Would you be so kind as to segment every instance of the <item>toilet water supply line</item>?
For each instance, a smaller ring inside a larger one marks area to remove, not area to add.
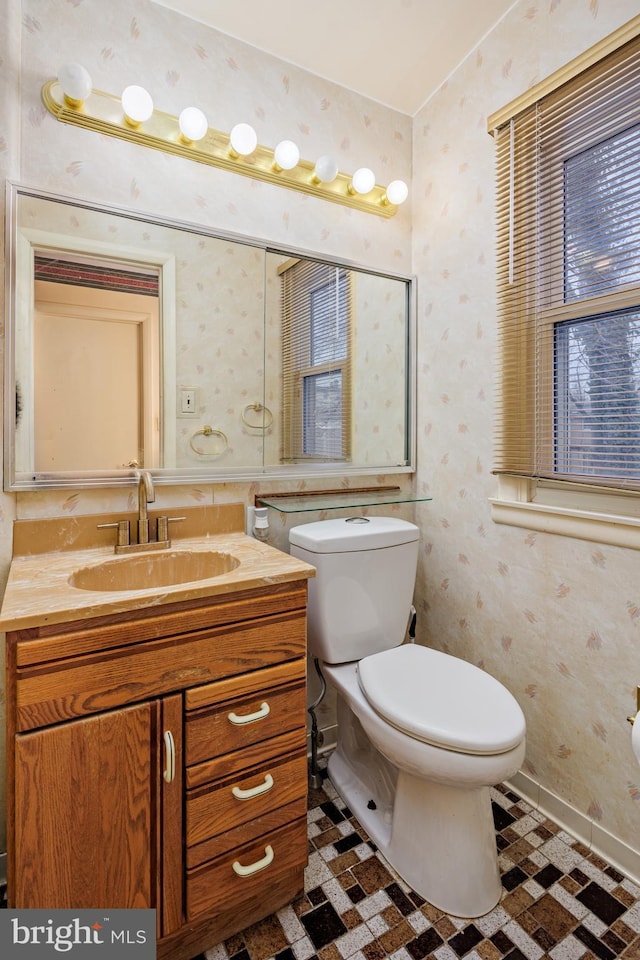
[[[321,689],[319,694],[314,701],[308,708],[308,712],[311,717],[311,755],[309,775],[309,784],[311,788],[318,789],[322,786],[322,779],[318,767],[318,746],[322,744],[323,740],[323,733],[319,731],[315,711],[321,702],[325,695],[327,687],[326,681],[321,670],[318,658],[314,658],[314,665],[321,682]]]
[[[322,778],[318,766],[318,748],[323,742],[323,733],[319,731],[315,712],[325,696],[327,685],[321,670],[318,657],[313,659],[314,666],[321,682],[321,689],[315,700],[307,709],[311,719],[311,755],[309,771],[309,784],[311,788],[318,789],[322,786]],[[416,609],[412,604],[410,611],[407,634],[409,643],[414,643],[415,639],[417,615]]]

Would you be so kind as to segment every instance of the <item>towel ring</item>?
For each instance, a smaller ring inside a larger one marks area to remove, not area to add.
[[[226,435],[223,431],[213,428],[209,425],[205,425],[200,429],[194,432],[190,439],[190,445],[192,450],[199,456],[210,456],[215,457],[220,456],[228,449],[228,439]],[[222,444],[221,449],[209,453],[198,448],[194,443],[194,439],[200,435],[207,437],[218,437]]]
[[[250,429],[268,430],[271,426],[273,422],[273,415],[269,408],[257,402],[245,406],[241,416],[242,422]],[[248,422],[246,418],[246,413],[251,410],[259,414],[263,411],[268,420],[262,423],[257,424]]]

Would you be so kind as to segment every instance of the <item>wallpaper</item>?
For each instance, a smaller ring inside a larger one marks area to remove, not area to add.
[[[433,500],[414,509],[422,537],[416,598],[419,640],[468,659],[493,673],[509,688],[524,709],[528,724],[525,774],[622,842],[639,851],[640,772],[632,754],[626,715],[632,711],[640,675],[640,555],[631,551],[492,524],[488,499],[497,491],[491,468],[496,306],[495,297],[493,143],[486,131],[487,116],[638,13],[637,0],[521,0],[411,119],[143,0],[8,0],[0,10],[0,172],[24,183],[336,255],[378,268],[417,274],[419,286],[418,347],[418,468],[415,491]],[[371,164],[382,183],[398,176],[412,182],[410,201],[389,221],[275,187],[60,125],[45,113],[38,96],[43,81],[55,74],[61,60],[83,61],[100,89],[115,91],[136,80],[152,88],[159,108],[176,114],[190,100],[209,112],[211,125],[227,130],[240,119],[255,123],[260,143],[294,135],[305,158],[336,150],[343,170]],[[121,491],[96,490],[85,493],[42,493],[0,497],[0,569],[7,574],[13,516],[47,516],[122,508],[133,496]],[[226,484],[162,488],[159,495],[166,506],[236,499],[252,502],[256,484]],[[272,518],[271,543],[286,548],[288,527],[315,515]],[[333,723],[331,700],[320,720],[326,728]]]
[[[606,831],[640,852],[640,772],[633,756],[627,715],[635,710],[635,688],[640,679],[640,554],[634,551],[493,524],[488,500],[497,493],[497,479],[491,475],[494,384],[496,380],[496,316],[494,238],[494,145],[485,125],[488,116],[638,13],[637,2],[550,1],[518,3],[414,117],[414,267],[420,281],[419,344],[419,460],[417,489],[434,497],[431,505],[417,509],[423,537],[417,600],[420,639],[478,664],[499,678],[519,700],[528,722],[525,774]]]
[[[146,0],[8,0],[0,8],[0,171],[4,177],[51,191],[270,241],[274,244],[330,255],[385,271],[408,273],[411,267],[411,212],[408,204],[392,219],[372,216],[309,196],[60,124],[47,113],[40,100],[41,85],[56,74],[62,62],[77,60],[87,66],[96,88],[117,93],[130,83],[141,82],[152,92],[157,108],[177,115],[186,104],[199,105],[215,128],[227,131],[240,120],[254,124],[260,143],[271,146],[287,136],[296,140],[305,160],[333,152],[342,171],[371,165],[381,184],[397,177],[411,182],[412,119],[312,75]],[[248,404],[261,399],[264,348],[260,338],[263,304],[247,278],[251,265],[224,245],[211,268],[212,240],[194,250],[186,241],[177,264],[178,290],[184,334],[176,372],[177,384],[197,388],[201,420],[176,419],[177,457],[189,466],[197,459],[189,444],[195,427],[206,423],[225,432],[236,455],[249,463],[261,462],[262,435],[241,426],[241,409],[229,400],[232,391]],[[11,555],[11,527],[14,516],[51,516],[134,508],[137,493],[132,489],[77,492],[41,492],[0,497],[0,582],[6,577]],[[252,501],[259,485],[246,483],[191,483],[181,487],[157,487],[157,504],[169,509],[214,501]],[[300,515],[289,519],[275,515],[270,541],[286,550],[288,526],[301,521]],[[275,370],[267,400],[277,419],[278,357],[270,334],[268,347]],[[220,264],[234,261],[230,298],[221,300]],[[159,232],[141,230],[130,241],[134,246],[163,245]],[[367,422],[367,449],[376,449],[375,422]],[[3,847],[5,818],[0,807],[0,851]],[[392,336],[396,315],[380,342]],[[296,489],[301,483],[290,481],[276,486]],[[4,756],[0,756],[0,780],[5,776]],[[385,477],[368,477],[368,482],[385,481]],[[320,479],[314,485],[326,488],[328,481]],[[6,792],[0,782],[0,805]]]

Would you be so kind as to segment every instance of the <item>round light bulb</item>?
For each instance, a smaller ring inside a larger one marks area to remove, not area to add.
[[[300,157],[300,151],[296,144],[290,140],[283,140],[277,144],[274,153],[275,164],[282,170],[288,170],[292,169],[298,164]]]
[[[133,125],[138,125],[144,122],[150,118],[153,112],[153,102],[151,96],[143,87],[135,85],[130,85],[122,92],[121,101],[126,120]]]
[[[401,180],[394,180],[389,183],[386,190],[386,197],[388,202],[395,205],[400,205],[407,199],[408,193],[408,188],[406,183]]]
[[[66,100],[72,105],[77,105],[81,103],[89,97],[92,91],[92,80],[86,68],[78,63],[72,62],[63,65],[58,72],[58,82],[59,82]]]
[[[326,155],[322,155],[316,162],[313,177],[313,179],[324,183],[331,183],[338,176],[338,165],[333,157]]]
[[[255,131],[249,124],[243,123],[239,123],[232,128],[230,135],[230,143],[232,151],[236,154],[242,156],[246,156],[252,153],[255,149],[257,145],[257,136]]]
[[[205,136],[208,130],[208,122],[206,116],[200,109],[193,107],[186,107],[180,114],[178,120],[180,132],[183,138],[190,142],[199,141]]]
[[[372,170],[368,168],[360,168],[353,173],[352,182],[352,187],[355,192],[362,195],[368,194],[373,188],[375,184],[375,176]]]

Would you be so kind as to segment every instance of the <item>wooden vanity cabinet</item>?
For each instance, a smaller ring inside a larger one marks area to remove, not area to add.
[[[20,734],[15,741],[15,838],[16,866],[11,899],[22,908],[53,906],[66,908],[117,907],[148,907],[157,905],[156,872],[155,812],[161,803],[158,775],[157,733],[162,719],[160,701],[154,701]]]
[[[307,856],[306,821],[306,582],[302,580],[234,594],[229,598],[204,598],[65,624],[45,625],[8,633],[9,821],[9,905],[13,907],[149,907],[157,909],[158,958],[186,960],[290,902],[301,891]]]

